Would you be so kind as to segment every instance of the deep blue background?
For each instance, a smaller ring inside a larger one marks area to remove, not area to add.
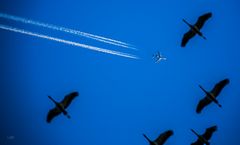
[[[165,145],[186,145],[196,140],[196,136],[189,131],[190,127],[201,133],[208,127],[214,125],[218,125],[218,130],[211,139],[212,145],[235,145],[240,144],[240,93],[239,89],[240,83],[239,48],[240,2],[236,0],[221,1],[165,0],[132,1],[126,0],[117,1],[105,0],[87,0],[83,1],[65,0],[61,1],[57,0],[1,0],[0,12],[7,13],[31,19],[67,27],[124,41],[135,45],[140,51],[133,51],[75,36],[33,26],[0,19],[1,24],[5,24],[20,28],[61,38],[85,43],[96,46],[127,52],[138,55],[141,59],[135,60],[92,51],[47,40],[7,31],[0,30],[1,71],[0,124],[0,144],[7,145],[106,145],[148,145],[141,133],[146,133],[150,138],[154,139],[162,132],[168,129],[174,129],[174,134]],[[194,112],[198,102],[205,94],[199,89],[198,84],[202,85],[209,91],[214,84],[225,78],[229,78],[231,82],[223,91],[219,97],[222,109],[213,104],[209,105],[200,116]],[[72,104],[68,110],[72,118],[69,120],[61,115],[50,124],[45,122],[47,113],[54,105],[46,96],[51,95],[57,100],[61,100],[65,94],[75,90],[80,92],[80,96]],[[182,21],[183,17],[193,24],[200,15],[206,12],[213,12],[213,18],[208,21],[202,30],[208,40],[206,41],[197,36],[189,42],[186,48],[180,48],[181,37],[189,29]],[[167,57],[167,61],[156,65],[151,58],[151,54],[158,50]],[[10,136],[14,136],[14,139],[6,139]]]

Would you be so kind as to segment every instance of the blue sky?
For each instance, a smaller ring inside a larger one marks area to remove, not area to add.
[[[148,145],[147,141],[143,138],[142,133],[146,133],[150,138],[154,139],[162,132],[169,129],[174,130],[174,135],[167,141],[166,145],[189,144],[197,139],[190,131],[190,127],[201,133],[208,127],[218,125],[218,130],[213,136],[210,143],[220,145],[235,145],[240,143],[239,134],[240,110],[239,99],[240,93],[238,88],[240,84],[239,47],[240,18],[239,8],[240,4],[237,0],[219,1],[195,1],[189,0],[141,1],[129,0],[113,1],[107,0],[99,1],[95,0],[79,1],[68,0],[58,1],[37,0],[33,1],[25,0],[1,0],[0,12],[75,29],[123,41],[135,45],[138,51],[131,50],[56,31],[3,19],[0,19],[0,24],[6,25],[77,42],[133,54],[139,56],[139,60],[130,59],[98,52],[4,30],[0,30],[1,72],[1,92],[0,103],[1,107],[0,140],[5,145],[77,145],[81,144],[94,145],[108,145],[112,144],[119,145]],[[198,102],[204,95],[197,85],[201,84],[207,90],[212,89],[213,85],[224,78],[230,78],[230,84],[226,87],[218,98],[223,107],[222,110],[212,103],[199,115],[194,112]],[[58,101],[71,91],[79,91],[80,95],[72,104],[68,110],[72,118],[70,120],[61,115],[50,124],[45,123],[47,112],[55,105],[46,97],[50,95]],[[201,30],[208,37],[206,41],[197,36],[190,41],[185,49],[180,47],[182,36],[189,29],[182,21],[182,17],[194,24],[198,17],[207,12],[212,12],[213,16]],[[160,51],[168,59],[156,65],[151,58],[156,51]],[[14,136],[13,140],[6,139],[9,136]]]

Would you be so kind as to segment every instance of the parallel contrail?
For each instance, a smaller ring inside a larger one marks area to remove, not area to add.
[[[53,37],[46,35],[36,33],[28,31],[21,29],[16,28],[4,25],[1,25],[0,23],[0,29],[11,31],[18,33],[24,34],[37,37],[46,39],[62,43],[75,46],[84,48],[105,53],[111,54],[124,57],[128,58],[137,59],[139,58],[136,56],[125,53],[120,52],[106,49],[101,48],[93,46],[88,45],[75,42],[71,41],[58,38]]]
[[[40,22],[27,19],[11,15],[3,13],[0,13],[0,17],[3,18],[20,22],[27,24],[31,24],[33,25],[42,27],[47,28],[54,30],[61,31],[63,32],[72,34],[85,37],[96,40],[102,42],[118,46],[126,48],[128,48],[136,50],[136,48],[135,48],[130,44],[116,40],[108,38],[101,36],[95,35],[88,33],[83,32],[76,30],[71,29],[63,27],[50,24]]]

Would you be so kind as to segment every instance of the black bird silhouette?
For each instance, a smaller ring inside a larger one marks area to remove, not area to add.
[[[204,39],[206,39],[206,37],[202,34],[200,30],[203,26],[206,21],[212,16],[212,13],[208,12],[210,13],[207,13],[199,17],[197,21],[194,25],[192,25],[189,23],[184,19],[183,18],[183,22],[185,22],[190,28],[190,30],[186,33],[184,34],[181,45],[183,47],[185,47],[188,41],[197,34],[203,38]]]
[[[213,102],[219,106],[220,107],[222,107],[219,103],[217,99],[216,98],[220,93],[225,86],[230,82],[229,79],[225,79],[217,83],[214,87],[210,92],[206,91],[203,87],[199,85],[200,88],[205,92],[206,96],[201,100],[200,101],[197,106],[196,112],[198,113],[202,113],[201,112],[203,109],[205,107],[211,103],[212,102]]]
[[[55,117],[62,113],[69,118],[70,118],[70,116],[66,110],[66,109],[71,103],[74,98],[80,94],[77,92],[73,92],[65,96],[63,100],[60,103],[56,101],[50,96],[48,96],[50,100],[52,100],[54,102],[55,106],[55,108],[51,109],[48,113],[47,118],[47,122],[50,123],[54,117]]]
[[[211,138],[213,133],[217,130],[217,126],[214,126],[207,128],[204,134],[200,135],[192,129],[191,130],[198,138],[196,142],[195,142],[190,145],[202,145],[207,144],[205,145],[210,145],[209,141],[207,141],[211,139],[209,138]]]
[[[150,145],[163,145],[169,137],[173,135],[173,131],[171,130],[167,130],[169,131],[166,131],[159,135],[159,136],[156,140],[152,141],[144,134],[143,135],[148,141]]]

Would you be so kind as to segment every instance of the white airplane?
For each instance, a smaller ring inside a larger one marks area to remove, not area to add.
[[[160,54],[159,50],[157,53],[153,55],[153,59],[155,60],[155,63],[158,63],[163,60],[167,60],[167,58],[166,58]]]

